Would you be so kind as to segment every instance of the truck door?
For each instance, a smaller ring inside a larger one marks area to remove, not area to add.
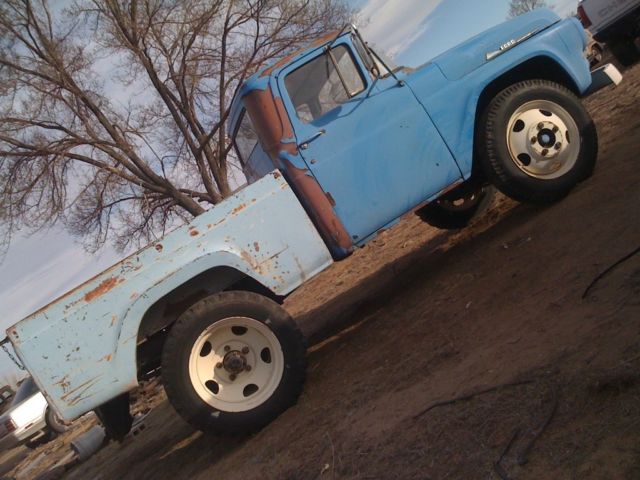
[[[348,39],[344,37],[330,49],[313,57],[307,56],[283,70],[278,77],[278,85],[293,124],[300,152],[310,170],[334,204],[335,209],[356,244],[461,178],[461,173],[450,152],[424,109],[418,102],[407,85],[401,85],[391,76],[374,81],[352,49]]]

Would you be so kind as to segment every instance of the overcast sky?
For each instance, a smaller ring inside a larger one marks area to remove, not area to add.
[[[508,0],[350,0],[359,11],[358,22],[366,39],[393,56],[397,64],[417,66],[465,39],[505,20],[508,8]],[[60,228],[55,228],[48,231],[15,237],[4,261],[0,266],[0,332],[78,284],[103,270],[124,256],[107,247],[95,255],[86,254],[78,242]],[[577,1],[558,0],[548,2],[559,15],[565,16],[575,11]],[[5,355],[0,351],[0,376],[11,365]]]

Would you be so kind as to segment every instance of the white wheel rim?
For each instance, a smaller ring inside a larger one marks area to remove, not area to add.
[[[244,317],[232,317],[215,322],[204,331],[195,342],[189,357],[189,373],[191,384],[200,398],[217,410],[229,412],[242,412],[255,408],[269,399],[280,383],[284,369],[284,357],[280,343],[274,333],[263,323],[253,319]]]
[[[577,161],[580,149],[580,136],[578,127],[574,119],[566,110],[556,103],[545,100],[536,100],[524,104],[513,113],[509,121],[506,135],[509,152],[512,160],[519,169],[529,176],[542,179],[554,179],[563,176],[573,168]]]

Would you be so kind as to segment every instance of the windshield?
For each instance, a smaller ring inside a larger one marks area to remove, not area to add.
[[[244,166],[258,142],[258,137],[250,117],[245,111],[242,115],[242,119],[236,131],[234,139],[234,144],[240,160]]]
[[[328,112],[348,101],[354,96],[363,91],[366,85],[359,68],[348,49],[344,45],[340,45],[316,57],[287,75],[285,79],[285,86],[295,108],[299,119],[305,123],[309,123],[321,117]]]

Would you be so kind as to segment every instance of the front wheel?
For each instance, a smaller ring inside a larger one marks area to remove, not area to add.
[[[499,190],[518,201],[540,203],[548,203],[561,199],[578,183],[590,176],[594,169],[597,155],[597,132],[592,119],[578,98],[564,86],[546,80],[529,80],[512,85],[501,92],[492,100],[482,116],[477,131],[477,141],[481,166],[486,176]]]
[[[168,398],[180,415],[194,427],[208,433],[230,435],[241,435],[258,431],[297,401],[304,382],[306,365],[306,349],[302,334],[286,311],[273,301],[255,293],[234,291],[215,294],[197,303],[180,317],[169,333],[162,355],[162,377]]]

